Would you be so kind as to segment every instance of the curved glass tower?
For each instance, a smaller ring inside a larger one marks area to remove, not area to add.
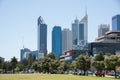
[[[41,16],[38,18],[38,24],[37,22],[38,28],[38,44],[37,42],[38,46],[38,50],[40,54],[43,54],[43,58],[47,53],[47,24],[45,24]],[[42,57],[41,55],[40,57]]]

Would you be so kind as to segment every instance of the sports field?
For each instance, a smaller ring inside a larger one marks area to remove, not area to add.
[[[103,77],[89,76],[79,76],[67,74],[0,74],[0,80],[118,80],[120,79],[116,79],[112,77]]]

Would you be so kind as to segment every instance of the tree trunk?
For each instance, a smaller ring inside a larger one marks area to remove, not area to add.
[[[115,74],[115,78],[117,78],[116,71],[116,69],[114,70]]]

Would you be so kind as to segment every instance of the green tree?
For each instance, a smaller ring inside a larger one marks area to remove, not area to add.
[[[33,57],[31,53],[30,52],[28,59],[28,68],[31,68],[33,61]]]
[[[0,73],[3,72],[3,69],[0,69]]]
[[[18,66],[13,70],[16,72],[20,71],[20,68]]]
[[[59,72],[60,71],[64,71],[65,67],[65,62],[64,61],[60,61],[60,65],[58,67]]]
[[[39,72],[43,72],[43,62],[45,61],[43,59],[38,60],[36,64],[34,64],[34,68],[36,68]],[[37,65],[37,68],[36,68]],[[38,64],[36,65],[36,64]]]
[[[6,74],[7,71],[11,71],[12,69],[11,62],[5,61],[3,64],[3,69]]]
[[[25,68],[28,64],[28,61],[25,57],[21,62],[24,66]]]
[[[14,70],[16,67],[18,62],[16,57],[13,57],[11,60],[11,64],[13,72],[14,74]]]
[[[105,68],[108,70],[114,70],[115,74],[116,75],[116,69],[119,65],[120,67],[120,57],[119,57],[115,55],[110,55],[112,56],[107,56],[105,59]],[[116,77],[115,75],[115,79]]]
[[[24,65],[20,62],[18,62],[17,65],[18,68],[19,66],[19,71],[22,71],[24,69]]]
[[[94,61],[104,61],[104,57],[102,52],[98,52],[98,53],[95,57]]]
[[[76,68],[76,62],[73,61],[70,65],[70,70],[75,70]]]
[[[42,67],[44,72],[49,72],[51,70],[49,70],[51,59],[49,58],[44,58],[43,61]]]
[[[60,62],[61,61],[52,59],[50,63],[49,69],[51,73],[55,73],[57,71],[60,64]]]
[[[90,70],[90,64],[91,64],[89,56],[85,55],[81,55],[77,57],[76,60],[76,68],[84,71],[84,76],[85,74],[85,73],[89,68]]]
[[[0,58],[0,68],[1,70],[3,66],[3,62]]]
[[[103,52],[99,52],[95,57],[94,62],[93,60],[92,66],[93,66],[98,70],[96,71],[100,71],[104,70],[105,67],[104,62],[104,57],[102,53]]]
[[[55,54],[51,52],[52,53],[49,53],[46,57],[48,58],[55,59]]]

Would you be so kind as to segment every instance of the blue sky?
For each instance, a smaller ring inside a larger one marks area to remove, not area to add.
[[[37,20],[39,16],[42,16],[45,22],[48,26],[48,52],[51,52],[51,33],[53,26],[58,25],[62,27],[63,30],[63,28],[67,28],[71,29],[71,24],[77,16],[79,20],[86,15],[85,14],[85,10],[87,6],[88,20],[88,38],[89,42],[93,42],[97,36],[97,33],[98,25],[103,24],[110,24],[110,28],[111,26],[111,20],[112,16],[117,15],[115,14],[120,14],[120,0],[0,0],[0,56],[4,57],[6,60],[10,60],[13,56],[16,56],[18,59],[19,61],[20,55],[20,50],[23,46],[23,42],[22,41],[24,36],[24,46],[32,50],[36,50],[37,48]]]

